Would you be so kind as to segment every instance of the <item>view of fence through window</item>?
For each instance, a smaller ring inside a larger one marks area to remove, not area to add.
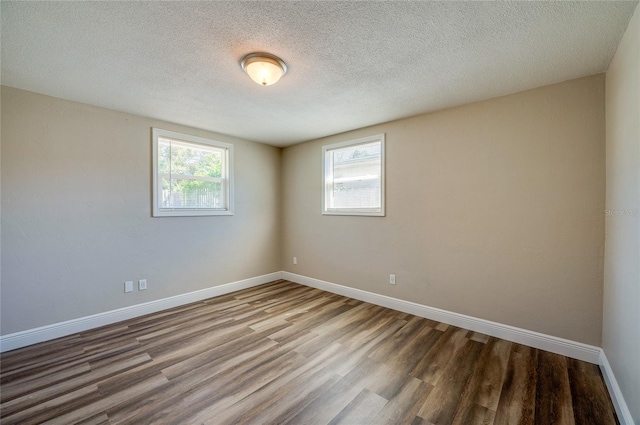
[[[188,209],[199,208],[222,209],[226,208],[224,192],[225,187],[224,180],[225,173],[223,160],[225,153],[224,149],[167,139],[159,138],[158,143],[158,167],[159,185],[161,189],[161,208],[183,208]]]
[[[332,187],[329,207],[337,209],[344,208],[379,208],[381,204],[381,142],[376,142],[329,150],[332,175]]]

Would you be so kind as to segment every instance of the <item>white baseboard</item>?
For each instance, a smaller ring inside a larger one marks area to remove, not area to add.
[[[394,298],[288,272],[275,272],[268,274],[157,300],[40,327],[6,335],[0,336],[0,352],[8,351],[45,341],[152,313],[222,295],[281,279],[285,279],[304,285],[422,317],[434,320],[500,338],[592,363],[601,364],[601,348],[494,322]]]
[[[276,272],[158,300],[27,330],[11,334],[0,336],[0,353],[79,332],[190,303],[263,284],[282,278],[301,284],[426,318],[541,349],[596,364],[600,363],[601,348],[490,321],[394,298],[333,283],[288,272]]]
[[[601,349],[598,347],[536,332],[503,324],[423,305],[366,291],[283,271],[282,278],[290,281],[334,293],[374,304],[474,331],[540,349],[596,364],[599,363]]]
[[[605,354],[601,348],[524,329],[427,306],[288,272],[282,271],[242,280],[162,299],[119,309],[6,335],[0,337],[0,352],[8,351],[129,319],[249,288],[277,280],[282,279],[378,305],[511,341],[596,364],[600,366],[620,422],[624,425],[633,425],[633,419]]]
[[[601,350],[599,361],[600,368],[602,372],[610,395],[615,408],[618,419],[622,425],[632,425],[634,424],[632,416],[623,396],[612,369],[603,350]]]
[[[281,272],[272,273],[191,292],[170,297],[79,318],[5,335],[0,337],[0,352],[8,351],[45,341],[129,319],[218,296],[267,283],[281,278]]]

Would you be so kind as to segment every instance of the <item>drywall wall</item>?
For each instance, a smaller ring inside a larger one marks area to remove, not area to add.
[[[1,240],[2,242],[2,222],[1,217],[2,217],[1,213],[2,197],[2,166],[1,168],[2,160],[1,161],[2,153],[2,148],[1,150],[2,143],[1,120],[0,118],[0,319],[2,316],[2,312],[1,299],[2,295],[1,291],[2,285],[2,275],[1,271],[2,257],[2,251],[1,249],[2,245]],[[1,100],[2,96],[0,91],[0,117],[2,116],[1,111]]]
[[[597,75],[490,100],[358,130],[286,148],[283,152],[283,266],[286,271],[593,345],[601,345],[604,231],[605,163],[604,75]],[[386,217],[321,216],[322,145],[380,133],[386,133]],[[397,285],[389,286],[389,273],[396,273]],[[297,256],[298,264],[292,265],[292,256]]]
[[[2,246],[1,331],[2,335],[184,293],[280,270],[280,237],[279,218],[280,152],[277,148],[92,106],[2,87]],[[235,216],[151,218],[151,127],[189,133],[235,144]],[[127,294],[123,293],[123,281],[148,279],[149,290]]]
[[[606,193],[604,295],[603,336],[603,348],[635,423],[640,425],[640,80],[640,9],[636,8],[634,15],[611,63],[606,75]]]

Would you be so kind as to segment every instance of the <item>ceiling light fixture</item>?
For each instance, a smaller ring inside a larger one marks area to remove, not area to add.
[[[271,85],[277,82],[287,71],[287,67],[283,60],[271,54],[259,52],[261,53],[251,53],[243,57],[240,63],[243,69],[250,77],[254,81],[258,84],[265,86]]]

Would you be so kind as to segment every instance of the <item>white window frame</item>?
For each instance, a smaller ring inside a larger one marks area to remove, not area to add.
[[[202,216],[233,215],[234,197],[233,148],[233,144],[181,133],[156,128],[152,128],[152,189],[153,217],[177,217]],[[227,208],[222,209],[204,208],[161,208],[161,201],[162,191],[159,186],[161,181],[158,170],[158,146],[160,137],[173,140],[179,143],[184,143],[190,145],[200,145],[216,147],[224,150],[227,153],[223,159],[225,163],[223,167],[224,172],[222,179],[224,183],[223,190],[226,196],[226,204]]]
[[[323,187],[322,192],[322,215],[329,215],[369,216],[385,216],[385,134],[383,133],[358,139],[322,146],[323,173],[322,178]],[[380,142],[381,146],[380,202],[381,202],[380,208],[330,208],[330,186],[333,184],[332,175],[333,170],[330,163],[330,155],[327,153],[336,149],[372,143],[373,142]]]

